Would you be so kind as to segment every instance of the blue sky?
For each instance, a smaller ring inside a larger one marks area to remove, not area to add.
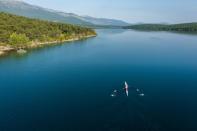
[[[71,13],[75,13],[81,15],[88,15],[96,17],[110,18],[114,18],[124,20],[131,23],[141,22],[152,23],[158,23],[162,22],[171,23],[194,22],[197,21],[197,0],[22,0],[31,4],[37,5],[48,8],[62,11]]]

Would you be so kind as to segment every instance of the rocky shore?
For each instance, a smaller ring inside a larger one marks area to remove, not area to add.
[[[97,36],[95,35],[86,35],[88,36],[83,36],[69,39],[60,41],[56,41],[44,42],[39,42],[35,41],[31,42],[32,43],[28,46],[22,49],[25,49],[23,50],[28,49],[42,47],[46,45],[57,44],[59,44],[65,42],[69,42],[76,41],[89,38]],[[16,51],[16,53],[18,49],[15,48],[9,45],[0,45],[0,56],[2,56],[12,51]]]
[[[1,56],[7,53],[7,52],[14,51],[16,49],[8,45],[0,45],[0,56]]]

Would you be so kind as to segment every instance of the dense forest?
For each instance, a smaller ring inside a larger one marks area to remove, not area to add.
[[[9,14],[2,12],[0,12],[0,45],[4,44],[20,46],[24,45],[28,43],[36,41],[39,42],[62,41],[77,38],[82,38],[91,35],[96,35],[95,31],[89,28],[82,27],[73,25],[60,23],[45,21],[40,20],[36,19],[32,19],[20,16]]]
[[[125,29],[133,29],[138,30],[157,31],[169,31],[184,32],[190,32],[197,33],[197,23],[187,23],[183,24],[173,24],[169,25],[159,24],[144,24],[134,25],[123,27]]]

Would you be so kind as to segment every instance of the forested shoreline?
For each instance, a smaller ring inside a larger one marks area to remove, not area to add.
[[[142,24],[134,25],[123,27],[125,29],[143,30],[148,31],[168,31],[183,32],[193,33],[197,33],[197,23],[184,23],[182,24],[169,24],[171,25],[163,24]]]
[[[5,49],[5,45],[6,47],[7,45],[7,50],[9,50],[8,48],[13,49],[19,49],[24,48],[35,47],[37,43],[37,45],[46,43],[47,44],[55,42],[61,42],[66,41],[77,40],[93,36],[96,36],[96,32],[92,29],[78,26],[69,24],[58,23],[54,22],[46,21],[35,19],[27,18],[22,16],[18,16],[2,12],[0,12],[0,46],[1,46],[0,50],[2,53],[1,49]]]

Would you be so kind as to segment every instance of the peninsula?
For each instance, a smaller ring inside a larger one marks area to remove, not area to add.
[[[2,12],[0,12],[0,55],[2,55],[11,51],[24,50],[31,48],[42,47],[40,46],[65,42],[68,41],[74,41],[96,36],[96,32],[92,29],[74,25],[54,22],[46,21],[35,19],[28,18],[21,16],[19,16]]]

